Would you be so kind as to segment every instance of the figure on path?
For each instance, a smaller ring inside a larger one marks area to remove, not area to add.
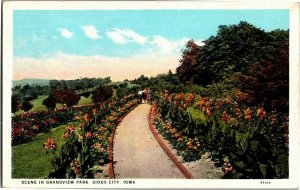
[[[142,94],[143,101],[141,102],[143,103],[147,103],[147,93],[148,93],[146,88],[145,88]]]
[[[150,103],[151,103],[151,93],[152,93],[149,87],[147,91],[148,92],[147,95],[147,102]]]

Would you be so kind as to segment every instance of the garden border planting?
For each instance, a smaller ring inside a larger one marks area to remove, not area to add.
[[[147,118],[148,120],[149,127],[151,131],[161,147],[170,158],[177,167],[187,179],[193,179],[193,177],[192,175],[186,168],[177,158],[171,151],[164,142],[158,135],[158,133],[155,129],[153,125],[151,117],[153,109],[153,105],[151,105],[151,109],[150,110]]]

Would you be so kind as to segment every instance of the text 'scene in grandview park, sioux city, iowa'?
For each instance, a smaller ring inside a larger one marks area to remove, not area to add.
[[[228,179],[221,182],[226,183],[232,179],[259,179],[255,184],[273,185],[284,179],[290,179],[292,172],[290,167],[292,138],[289,113],[289,79],[290,61],[291,11],[289,7],[278,9],[202,9],[197,7],[193,9],[134,9],[72,10],[39,10],[13,9],[10,24],[3,22],[12,28],[11,34],[3,33],[11,37],[13,43],[12,50],[11,72],[5,73],[4,80],[10,75],[9,117],[10,125],[4,127],[12,129],[3,131],[7,136],[5,143],[9,145],[9,153],[8,176],[18,184],[44,185],[54,183],[71,182],[66,179],[82,179],[72,182],[94,185],[113,184],[113,187],[132,187],[146,185],[141,179],[157,180],[157,186],[167,185],[158,179],[179,179],[173,183],[191,184],[198,188],[196,181],[190,182],[186,179],[214,179],[217,184],[219,179]],[[150,183],[148,187],[157,187]]]

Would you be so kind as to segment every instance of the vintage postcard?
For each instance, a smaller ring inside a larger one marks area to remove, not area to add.
[[[256,3],[237,1],[232,2],[168,1],[17,1],[3,1],[3,57],[2,62],[3,86],[2,165],[3,187],[24,188],[196,188],[252,188],[287,189],[298,188],[299,160],[299,3],[270,1]]]

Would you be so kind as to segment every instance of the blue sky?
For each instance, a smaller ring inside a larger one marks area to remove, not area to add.
[[[14,11],[14,54],[15,64],[14,69],[15,73],[14,78],[20,79],[23,78],[76,78],[81,77],[85,74],[89,77],[99,77],[105,74],[100,72],[91,74],[85,73],[80,74],[76,69],[66,75],[66,69],[73,67],[79,67],[78,70],[104,68],[102,63],[92,65],[85,62],[91,59],[96,62],[95,58],[100,62],[106,61],[106,70],[109,70],[107,63],[113,67],[117,66],[115,62],[120,62],[124,60],[127,64],[132,64],[133,60],[139,62],[146,62],[137,64],[137,67],[143,67],[150,64],[145,60],[157,58],[162,58],[174,62],[177,58],[177,61],[171,65],[166,64],[165,67],[172,67],[173,71],[178,65],[178,60],[180,56],[180,51],[188,39],[194,39],[200,46],[202,41],[217,33],[218,25],[237,24],[241,21],[246,21],[264,30],[268,31],[276,29],[289,29],[289,10],[107,10],[95,11],[87,10],[81,11],[67,10],[69,11],[37,10],[32,11],[26,10]],[[61,61],[61,65],[60,74],[55,75],[51,74],[51,68],[57,70],[57,65],[53,65],[54,60],[56,62]],[[136,75],[145,74],[149,71],[150,75],[155,75],[153,67],[149,67],[148,70],[139,71],[144,73],[136,73]],[[125,76],[111,76],[117,80],[133,77],[124,75]],[[44,65],[52,63],[48,70]],[[37,65],[32,65],[29,60]],[[38,72],[44,72],[43,76]],[[68,64],[64,64],[67,60]],[[134,68],[130,68],[132,72]],[[107,72],[105,75],[111,74]],[[36,68],[34,71],[32,67]]]

